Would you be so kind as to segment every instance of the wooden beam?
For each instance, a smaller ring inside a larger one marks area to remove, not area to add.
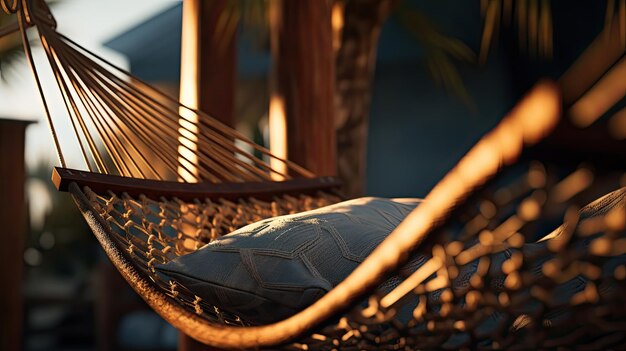
[[[150,198],[157,200],[163,197],[170,199],[177,198],[187,202],[196,199],[209,199],[216,200],[223,199],[237,201],[238,199],[253,197],[257,199],[270,201],[276,197],[286,193],[296,196],[300,194],[315,194],[319,191],[332,191],[340,186],[339,180],[333,177],[300,178],[277,182],[220,183],[216,184],[204,182],[198,183],[186,183],[162,181],[124,177],[56,167],[53,172],[52,179],[58,191],[69,191],[69,185],[76,182],[81,188],[87,186],[93,191],[100,194],[105,194],[108,190],[117,193],[127,193],[131,196],[136,197],[142,194]]]
[[[284,110],[284,132],[277,131],[274,124],[270,121],[270,139],[286,139],[286,155],[282,155],[319,175],[336,175],[336,143],[334,121],[334,57],[332,43],[331,12],[331,1],[307,0],[292,1],[288,0],[277,0],[270,2],[270,14],[271,44],[273,63],[272,101]],[[276,148],[272,143],[271,150],[276,152]],[[270,119],[273,117],[274,111],[270,111]]]
[[[235,42],[237,25],[237,15],[233,7],[228,5],[229,0],[214,0],[210,1],[192,0],[184,0],[183,5],[183,15],[182,22],[180,87],[179,98],[181,103],[193,109],[197,109],[207,113],[228,126],[234,127],[235,123],[234,115],[236,50]],[[196,170],[198,164],[199,146],[194,140],[193,135],[186,138],[179,138],[181,145],[179,149],[179,162],[186,167],[179,167],[179,177],[188,181],[203,181]],[[181,107],[181,124],[192,125],[191,130],[197,126],[200,115]]]
[[[199,56],[199,88],[198,92],[199,100],[198,108],[231,127],[235,127],[236,119],[234,114],[236,74],[236,47],[237,13],[232,6],[228,7],[230,0],[213,0],[209,1],[200,1],[199,33],[200,37]],[[221,23],[225,24],[220,27]]]
[[[32,122],[0,119],[0,223],[2,223],[2,243],[0,247],[0,272],[3,287],[0,292],[0,350],[22,350],[23,303],[22,299],[23,259],[24,243],[27,232],[27,208],[25,194],[25,180],[26,176],[24,158],[25,128]]]
[[[214,0],[210,1],[192,0],[184,0],[181,60],[181,99],[186,99],[191,106],[207,113],[227,125],[233,127],[235,123],[234,114],[234,105],[236,70],[236,50],[237,10],[228,5],[230,0]]]

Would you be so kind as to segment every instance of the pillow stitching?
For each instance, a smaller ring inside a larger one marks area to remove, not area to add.
[[[192,276],[188,274],[176,272],[172,272],[172,273],[189,278],[189,279],[204,283],[222,289],[212,289],[218,292],[227,294],[227,292],[221,290],[229,290],[249,295],[251,299],[254,298],[260,298],[268,302],[277,303],[288,308],[293,308],[286,305],[281,304],[280,301],[276,301],[269,299],[265,296],[256,294],[252,292],[246,290],[238,289],[228,286],[209,281]],[[317,290],[316,294],[325,293],[324,289],[319,288],[307,288],[302,290]],[[237,311],[231,311],[231,313],[237,314]],[[227,311],[224,307],[220,309]]]
[[[328,280],[323,277],[315,267],[309,260],[307,256],[303,253],[305,252],[301,252],[300,251],[299,256],[312,275],[319,279],[321,281],[327,284],[326,291],[330,291],[333,287],[333,286]]]
[[[304,242],[299,245],[291,252],[277,249],[270,249],[248,248],[256,252],[254,253],[264,254],[268,256],[275,254],[279,257],[288,258],[294,258],[294,256],[285,255],[291,253],[303,251],[309,247],[315,244],[319,238],[319,233],[317,230],[317,226],[314,226],[317,235],[315,237]],[[238,252],[241,248],[223,245],[216,247],[207,244],[207,248],[214,252]],[[308,222],[315,224],[319,224],[318,220],[305,220]],[[297,227],[301,227],[305,224],[301,224]]]
[[[304,291],[310,288],[292,284],[280,283],[268,283],[262,280],[262,278],[256,269],[256,267],[252,259],[254,251],[249,249],[242,249],[241,255],[244,266],[246,269],[261,287],[270,290]],[[295,258],[295,256],[291,258]]]
[[[331,236],[339,247],[343,257],[346,259],[359,263],[364,259],[350,252],[349,248],[334,226],[331,225],[326,222],[325,225],[321,225],[325,230],[331,234]]]

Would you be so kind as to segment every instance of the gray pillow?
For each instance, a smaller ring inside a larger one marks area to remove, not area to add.
[[[263,220],[244,227],[206,245],[195,252],[180,257],[164,265],[156,266],[157,270],[170,276],[191,290],[206,301],[212,301],[229,312],[235,313],[250,322],[264,324],[281,320],[307,307],[338,284],[354,270],[419,203],[419,199],[388,199],[367,197],[351,200],[310,211]]]

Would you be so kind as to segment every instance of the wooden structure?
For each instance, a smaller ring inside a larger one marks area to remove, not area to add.
[[[333,29],[340,32],[340,43],[336,55],[336,95],[335,120],[337,144],[337,160],[338,176],[344,184],[344,192],[349,196],[361,196],[365,190],[366,157],[368,136],[370,104],[374,74],[377,56],[378,40],[382,26],[396,4],[397,0],[367,0],[365,1],[347,1],[341,11],[342,27]],[[342,6],[339,2],[336,6]]]
[[[270,1],[271,48],[274,68],[272,98],[280,101],[278,108],[282,110],[277,117],[284,118],[285,127],[282,135],[277,135],[271,128],[273,111],[270,110],[270,138],[286,139],[286,154],[278,154],[310,170],[317,175],[332,176],[336,174],[336,141],[334,129],[334,58],[332,44],[331,13],[331,2],[311,0],[294,1],[284,0]]]
[[[0,323],[3,327],[0,333],[0,349],[9,351],[22,349],[22,343],[23,303],[22,299],[23,261],[24,243],[27,233],[27,204],[25,194],[25,185],[26,175],[24,158],[25,144],[25,130],[31,121],[0,119],[0,221],[3,225],[2,236],[2,245],[0,245],[0,276],[2,276],[3,287],[0,291]]]

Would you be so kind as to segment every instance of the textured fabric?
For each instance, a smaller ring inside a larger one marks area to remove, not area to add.
[[[421,201],[416,199],[404,199],[360,198],[306,212],[263,220],[247,226],[212,242],[192,253],[180,257],[164,265],[156,266],[158,270],[172,277],[208,301],[214,301],[223,308],[239,315],[248,321],[261,324],[273,322],[289,316],[310,305],[349,275],[369,254]]]

